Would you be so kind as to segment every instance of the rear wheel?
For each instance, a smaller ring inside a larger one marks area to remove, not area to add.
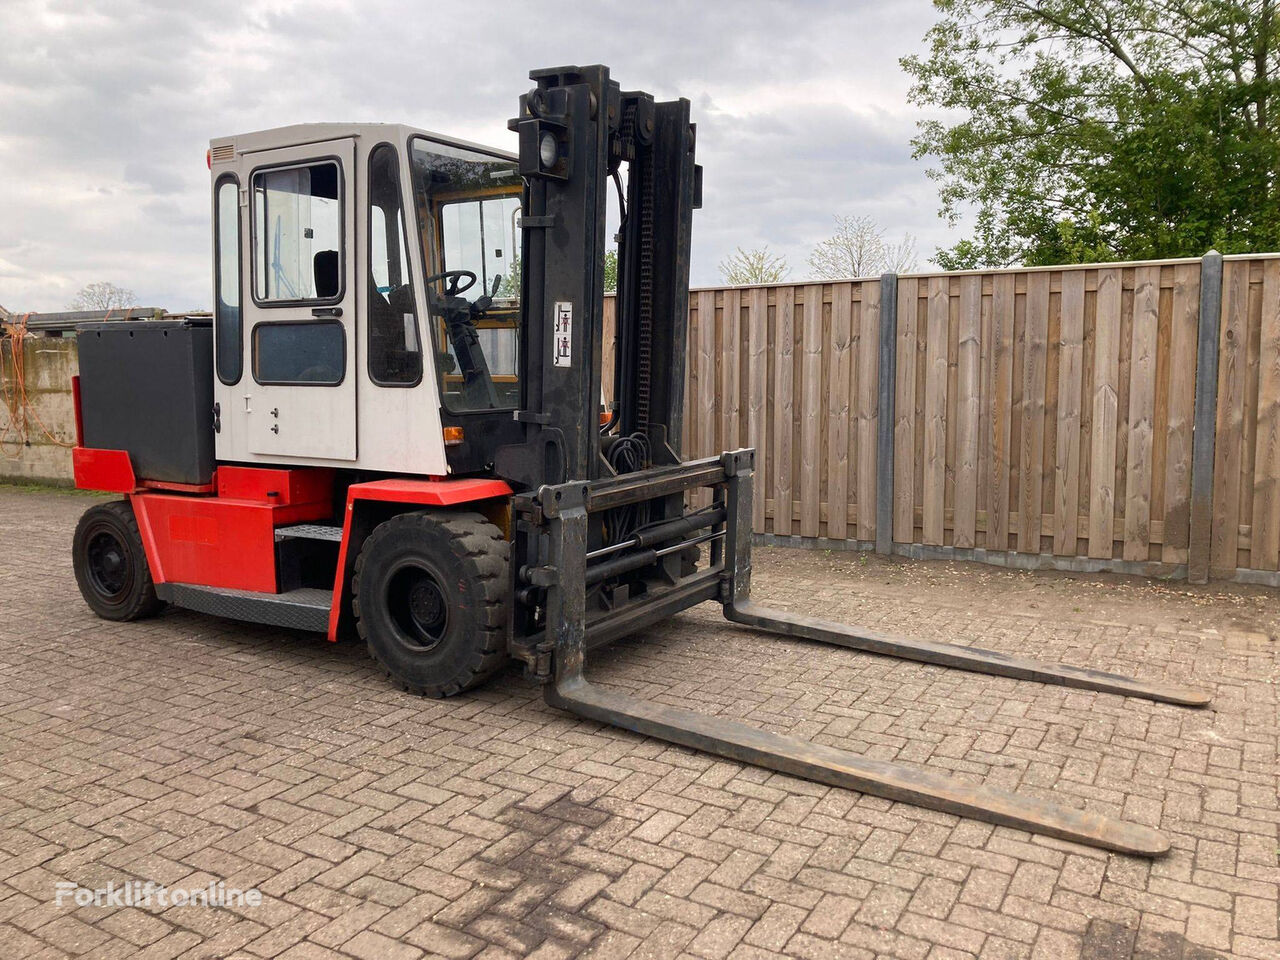
[[[405,689],[432,697],[448,696],[477,685],[497,671],[507,661],[506,640],[509,546],[499,529],[477,513],[417,512],[398,515],[379,525],[366,540],[356,563],[353,581],[353,606],[358,632],[389,676]]]
[[[87,604],[101,618],[117,621],[129,621],[153,615],[163,606],[156,594],[135,516],[130,504],[123,500],[90,507],[80,519],[73,538],[73,565],[77,583]]]

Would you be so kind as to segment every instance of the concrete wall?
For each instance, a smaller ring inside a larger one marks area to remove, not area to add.
[[[74,410],[70,386],[72,377],[79,371],[76,339],[29,337],[22,340],[22,378],[17,377],[11,339],[4,340],[0,355],[0,482],[36,481],[68,484],[72,482],[71,446],[75,439]]]

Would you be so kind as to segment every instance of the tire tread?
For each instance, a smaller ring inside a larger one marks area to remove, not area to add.
[[[481,684],[504,666],[508,659],[505,633],[509,588],[507,580],[510,546],[499,528],[482,515],[470,512],[419,511],[399,514],[375,528],[366,540],[356,561],[352,583],[352,607],[358,634],[365,643],[369,653],[389,678],[411,693],[437,698],[451,696]],[[377,551],[380,541],[404,525],[443,529],[456,555],[450,559],[460,560],[470,579],[481,588],[481,603],[477,610],[477,620],[481,625],[461,675],[446,679],[437,685],[416,684],[395,676],[390,665],[380,656],[369,635],[368,619],[361,614],[360,587],[368,557]]]
[[[141,561],[137,570],[139,585],[129,606],[114,612],[110,619],[125,622],[152,617],[166,605],[156,594],[154,581],[149,568],[139,526],[131,504],[124,500],[117,500],[93,506],[84,512],[77,525],[73,542],[78,545],[83,529],[94,520],[95,513],[99,511],[112,514],[123,529]],[[77,566],[76,577],[82,593],[88,603],[90,593],[80,578],[87,576]],[[95,609],[100,617],[104,614]]]

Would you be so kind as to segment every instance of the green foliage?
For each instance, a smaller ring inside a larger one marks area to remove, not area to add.
[[[746,251],[741,247],[736,248],[735,252],[720,263],[719,270],[725,282],[731,285],[764,284],[776,283],[785,279],[791,271],[783,256],[770,254],[767,246]]]
[[[935,258],[945,268],[1201,255],[1212,246],[1226,253],[1280,248],[1280,19],[1275,0],[933,0],[943,18],[928,32],[929,55],[901,61],[915,81],[911,99],[921,106],[945,109],[947,118],[922,121],[915,154],[937,158],[943,213],[954,223],[963,210],[976,210],[975,233]]]
[[[521,260],[519,256],[513,256],[508,273],[503,277],[497,296],[504,298],[510,298],[519,297],[521,284]]]
[[[604,289],[606,293],[611,293],[616,292],[617,288],[618,270],[618,262],[616,250],[610,249],[604,254]]]

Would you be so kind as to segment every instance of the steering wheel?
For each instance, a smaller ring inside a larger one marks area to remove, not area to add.
[[[467,270],[452,270],[435,274],[425,278],[424,283],[428,287],[435,282],[442,280],[447,280],[445,295],[449,297],[454,297],[468,290],[476,283],[477,277],[474,272]]]

